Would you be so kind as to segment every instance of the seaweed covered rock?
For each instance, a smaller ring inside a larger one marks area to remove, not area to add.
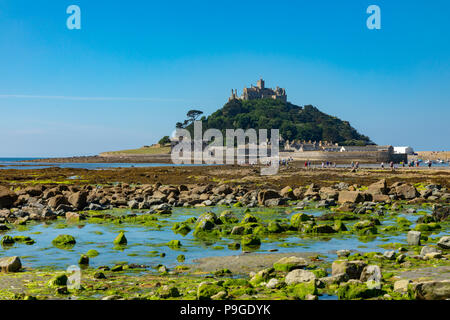
[[[334,224],[334,225],[333,229],[337,232],[343,232],[348,230],[345,224],[340,220],[336,220]]]
[[[249,282],[251,285],[256,286],[263,282],[267,281],[271,276],[274,270],[273,268],[267,268],[257,272],[257,273],[252,276]]]
[[[210,236],[214,235],[213,230],[216,226],[218,224],[222,224],[221,220],[217,218],[215,214],[211,212],[207,212],[207,213],[202,214],[198,219],[194,228],[193,236],[197,237],[201,237]]]
[[[56,247],[73,247],[76,243],[76,241],[74,237],[70,235],[68,235],[62,234],[64,235],[58,235],[52,242],[52,244]]]
[[[356,232],[362,235],[378,234],[376,233],[378,233],[375,222],[370,220],[364,220],[357,222],[353,227]]]
[[[222,212],[221,213],[219,217],[220,221],[224,224],[230,224],[237,223],[238,221],[237,217],[235,216],[231,210],[226,210]]]
[[[183,222],[176,222],[172,227],[172,229],[175,233],[180,234],[184,236],[188,234],[191,230],[191,228],[187,223]]]
[[[241,222],[241,224],[251,223],[255,223],[259,221],[258,220],[255,216],[248,213],[243,217],[243,218]]]
[[[167,243],[168,248],[169,247],[175,249],[180,248],[182,245],[180,241],[178,240],[172,240]]]
[[[173,286],[163,285],[165,286],[160,287],[157,293],[159,297],[163,299],[180,297],[181,295],[177,287]]]
[[[310,231],[311,233],[324,234],[329,234],[338,232],[332,227],[333,226],[322,224],[324,225],[317,225],[313,226],[311,230]]]
[[[60,274],[53,277],[53,278],[48,281],[47,285],[50,287],[57,287],[66,286],[67,284],[68,278],[66,274]]]
[[[127,239],[124,232],[120,232],[118,236],[114,239],[113,243],[116,245],[126,245],[127,243]]]
[[[8,235],[4,235],[0,241],[0,244],[3,246],[9,246],[14,244],[15,242],[14,238]]]
[[[285,231],[285,229],[279,222],[275,221],[271,221],[268,225],[267,227],[267,231],[270,233],[280,233],[284,231]]]
[[[308,264],[306,260],[302,258],[293,256],[289,257],[284,257],[274,263],[273,268],[277,271],[289,272],[295,269],[300,269],[306,267]]]
[[[308,299],[308,296],[314,296],[318,294],[317,288],[315,280],[308,281],[310,282],[297,283],[288,288],[289,291],[292,296],[297,299],[304,300]]]
[[[88,266],[89,264],[89,257],[86,255],[81,255],[79,260],[78,263],[81,266]]]
[[[248,247],[252,248],[254,247],[258,247],[261,245],[261,241],[260,238],[254,235],[246,235],[242,237],[241,242],[242,247]]]
[[[213,296],[214,296],[225,289],[224,288],[214,283],[210,282],[203,282],[199,284],[197,291],[197,299],[200,300],[211,300]]]
[[[299,229],[302,225],[304,222],[312,220],[313,218],[303,213],[297,213],[292,216],[290,221],[291,225],[291,227],[295,229]]]
[[[366,299],[376,297],[382,295],[383,291],[377,288],[370,288],[364,283],[358,283],[349,281],[349,282],[345,284],[340,286],[336,292],[337,295],[340,300]]]

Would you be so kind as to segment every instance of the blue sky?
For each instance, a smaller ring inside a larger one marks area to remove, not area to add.
[[[450,25],[449,20],[450,2],[446,1],[299,1],[150,1],[0,0],[0,156],[55,156],[92,155],[104,151],[117,150],[151,144],[173,131],[175,123],[184,119],[188,109],[197,108],[209,115],[225,103],[232,87],[241,90],[263,76],[267,86],[286,88],[289,101],[298,105],[313,104],[323,111],[349,121],[353,126],[379,144],[410,145],[417,150],[450,150]],[[376,3],[381,9],[381,30],[369,30],[366,26],[366,7]],[[66,8],[73,3],[81,8],[82,30],[68,30]]]

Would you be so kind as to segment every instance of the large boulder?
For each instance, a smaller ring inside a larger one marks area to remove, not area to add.
[[[73,194],[69,196],[68,201],[73,207],[79,210],[83,210],[87,205],[87,196],[88,196],[87,192],[83,191],[81,191],[79,192],[73,193]]]
[[[420,241],[421,233],[420,231],[409,231],[407,235],[407,241],[408,245],[416,246],[420,245]]]
[[[419,193],[413,185],[407,184],[402,184],[395,187],[395,194],[396,194],[398,198],[408,200],[413,199],[419,196]]]
[[[55,209],[59,207],[61,205],[67,205],[69,204],[65,196],[61,195],[57,195],[50,198],[49,198],[47,203],[50,208]]]
[[[435,219],[437,221],[443,221],[447,220],[450,216],[450,206],[434,205],[433,209],[433,213],[432,215]]]
[[[222,184],[212,190],[214,194],[227,195],[233,192],[232,188],[228,185],[224,184]]]
[[[365,201],[365,197],[363,193],[358,191],[341,191],[339,192],[338,201],[340,203],[358,203],[363,202]]]
[[[281,197],[288,198],[292,199],[295,198],[293,190],[290,186],[285,186],[280,192]]]
[[[360,281],[367,282],[367,285],[373,288],[381,289],[381,284],[382,276],[380,267],[377,265],[369,265],[365,267],[364,268],[360,277]]]
[[[37,197],[42,195],[44,190],[44,187],[41,185],[37,185],[35,186],[31,186],[24,189],[23,190],[21,193],[24,194],[26,194],[32,197]]]
[[[394,283],[394,287],[393,290],[398,293],[405,294],[408,292],[408,288],[410,283],[411,283],[411,280],[407,279],[401,279],[403,280],[399,280]]]
[[[412,290],[415,295],[415,299],[426,300],[444,300],[450,298],[450,280],[444,280],[442,281],[431,281],[416,283],[412,285]]]
[[[306,267],[308,264],[306,260],[302,258],[293,256],[289,257],[284,257],[279,260],[275,262],[273,266],[275,270],[280,271],[284,271],[288,272],[293,270],[296,269],[300,269]]]
[[[437,244],[440,248],[445,249],[450,249],[450,236],[444,236],[442,237],[441,237]]]
[[[372,194],[372,201],[375,202],[390,202],[391,200],[389,196],[390,195],[380,194]]]
[[[285,279],[286,284],[289,285],[300,283],[309,282],[316,279],[316,277],[314,273],[310,271],[301,269],[296,269],[288,273]]]
[[[279,193],[277,191],[273,190],[263,190],[258,193],[258,202],[260,205],[264,205],[267,200],[280,198],[281,197]]]
[[[388,192],[387,184],[385,179],[382,179],[368,186],[368,188],[367,192],[373,195],[386,195]]]
[[[5,208],[11,208],[11,207],[17,199],[18,198],[17,194],[12,191],[9,189],[3,186],[0,186],[0,209]]]
[[[434,247],[429,246],[425,246],[421,248],[420,256],[424,257],[425,256],[428,254],[433,253],[442,253],[442,252]]]
[[[0,271],[3,272],[16,272],[20,270],[22,266],[21,262],[19,257],[15,256],[13,257],[6,257],[0,258]]]
[[[332,275],[335,275],[339,274],[344,273],[348,275],[349,279],[355,279],[359,280],[361,277],[362,272],[364,268],[367,264],[363,261],[358,260],[352,261],[341,260],[337,260],[332,263]]]
[[[325,200],[326,199],[332,199],[337,200],[339,195],[338,191],[330,187],[323,187],[319,190],[319,194],[321,198],[321,199]]]

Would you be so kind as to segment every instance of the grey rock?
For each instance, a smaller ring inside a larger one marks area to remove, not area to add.
[[[421,249],[420,256],[423,257],[430,253],[442,253],[441,251],[433,247],[427,246],[425,246]]]
[[[430,281],[418,283],[414,283],[412,290],[414,292],[416,299],[425,300],[444,300],[450,298],[450,280],[444,280],[442,281]]]
[[[394,283],[394,291],[398,293],[404,294],[408,292],[408,287],[411,282],[411,280],[405,279],[401,279],[403,280],[399,280]]]
[[[348,257],[350,254],[351,253],[350,250],[344,249],[342,250],[338,250],[336,253],[338,257]]]
[[[273,289],[277,288],[277,287],[279,284],[279,280],[275,278],[271,278],[273,279],[270,279],[268,283],[267,282],[266,286],[268,289]]]
[[[409,231],[407,235],[407,241],[408,245],[410,245],[415,246],[420,245],[420,240],[421,232],[417,231]]]
[[[441,237],[437,244],[440,248],[445,249],[450,249],[450,236],[444,236],[442,237]]]
[[[316,276],[311,271],[300,269],[295,269],[287,274],[285,281],[287,285],[295,284],[299,283],[308,282],[316,279]]]
[[[0,271],[5,272],[18,272],[21,268],[22,266],[20,258],[16,256],[12,256],[14,257],[6,257],[0,258]]]
[[[328,277],[320,278],[320,281],[326,284],[327,285],[334,284],[338,284],[342,282],[347,282],[349,279],[348,275],[345,273],[339,273],[341,274],[336,274]]]
[[[383,257],[389,260],[394,260],[396,256],[395,251],[393,250],[389,251],[385,251],[383,254]]]

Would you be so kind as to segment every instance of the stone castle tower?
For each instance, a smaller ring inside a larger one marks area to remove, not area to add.
[[[233,90],[232,91],[229,101],[234,99],[247,100],[253,100],[258,99],[271,98],[275,100],[280,100],[286,102],[287,98],[286,92],[284,88],[279,88],[277,85],[276,89],[266,88],[265,85],[265,80],[261,79],[257,81],[257,86],[250,85],[252,87],[243,89],[243,93],[239,98],[237,93],[237,89]]]

